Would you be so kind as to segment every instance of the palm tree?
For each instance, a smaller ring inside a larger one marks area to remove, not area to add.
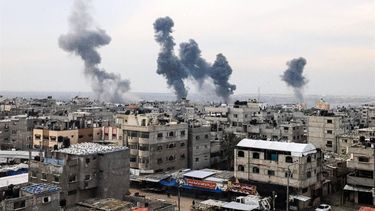
[[[227,170],[233,170],[234,162],[234,151],[235,147],[241,139],[241,138],[235,135],[235,134],[231,132],[229,133],[225,133],[223,136],[223,140],[221,146],[221,147],[223,154],[224,161],[226,161]]]

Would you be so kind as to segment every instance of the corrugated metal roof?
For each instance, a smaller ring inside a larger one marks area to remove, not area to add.
[[[237,145],[237,147],[255,148],[260,149],[264,149],[280,151],[284,151],[291,152],[292,156],[297,156],[301,157],[301,156],[309,154],[316,153],[316,149],[314,145],[310,144],[292,143],[285,142],[269,141],[260,140],[246,139],[242,139]]]
[[[201,170],[194,170],[192,171],[191,171],[187,173],[183,174],[184,176],[189,177],[203,179],[210,176],[216,174],[213,172]]]
[[[257,205],[252,205],[244,204],[236,202],[230,202],[225,204],[224,204],[223,208],[232,209],[236,210],[249,211],[254,210],[259,208],[259,206]]]
[[[23,173],[25,174],[20,174],[12,176],[2,177],[0,179],[0,188],[9,186],[11,184],[16,185],[26,183],[28,182],[28,173]]]
[[[128,149],[126,147],[112,146],[96,144],[97,143],[81,143],[72,145],[68,148],[66,148],[58,150],[56,151],[58,152],[70,154],[79,155],[86,155],[100,153],[106,153],[124,150],[124,149]]]

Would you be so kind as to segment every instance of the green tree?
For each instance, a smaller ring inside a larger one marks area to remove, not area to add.
[[[233,133],[225,133],[223,136],[223,141],[221,146],[223,154],[223,157],[226,162],[227,170],[233,170],[234,162],[234,151],[235,147],[239,142],[242,139]]]

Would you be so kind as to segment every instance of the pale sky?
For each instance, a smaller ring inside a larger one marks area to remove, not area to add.
[[[93,0],[92,5],[92,15],[96,23],[112,37],[112,43],[99,49],[103,60],[101,66],[109,72],[114,72],[131,81],[131,92],[174,92],[167,87],[164,77],[156,74],[156,63],[159,47],[154,40],[153,22],[159,17],[170,16],[175,22],[173,35],[177,44],[192,38],[199,44],[203,57],[212,63],[217,53],[224,53],[234,71],[229,81],[237,85],[236,94],[256,93],[259,86],[262,93],[274,93],[289,94],[293,93],[280,78],[288,60],[301,56],[306,58],[305,75],[309,81],[305,89],[306,94],[328,95],[332,94],[345,95],[375,95],[375,1],[315,0],[307,1],[293,0],[258,1],[252,0],[161,0],[157,1],[103,0]],[[90,91],[89,81],[83,77],[83,64],[79,57],[69,54],[58,47],[57,38],[68,31],[67,20],[73,4],[72,0],[57,1],[45,0],[0,0],[0,90],[19,91]],[[192,85],[189,92],[196,92]]]

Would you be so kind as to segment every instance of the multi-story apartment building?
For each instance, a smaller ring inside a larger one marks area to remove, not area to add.
[[[61,189],[60,200],[61,207],[76,205],[74,204],[89,198],[106,198],[110,197],[120,199],[128,192],[129,184],[129,150],[125,147],[106,146],[92,143],[82,143],[80,144],[72,145],[68,148],[64,148],[59,150],[53,151],[50,156],[32,161],[30,165],[29,176],[29,181],[36,183],[46,183],[58,185]]]
[[[198,169],[208,168],[210,167],[210,163],[211,133],[210,135],[211,130],[210,126],[206,125],[202,125],[198,123],[191,123],[190,125],[189,123],[188,134],[188,168],[193,169],[193,170]]]
[[[342,117],[338,116],[328,115],[330,116],[309,116],[308,121],[308,128],[307,141],[317,147],[323,150],[333,152],[337,152],[337,136],[343,134],[344,132],[342,120]]]
[[[293,123],[286,123],[282,124],[279,126],[272,126],[268,124],[257,124],[253,125],[251,124],[247,125],[247,135],[249,138],[256,139],[260,139],[278,141],[285,141],[302,143],[305,142],[304,132],[304,128],[302,124],[301,123],[297,123],[291,122]]]
[[[229,111],[228,118],[231,129],[231,131],[238,132],[245,132],[246,130],[246,124],[250,122],[253,119],[258,119],[261,114],[261,104],[257,102],[255,101],[257,100],[251,100],[247,101],[236,101],[233,106],[229,108]]]
[[[349,152],[350,158],[347,162],[347,167],[352,171],[347,176],[347,184],[344,188],[344,201],[351,201],[356,203],[367,204],[375,205],[375,149],[374,147],[375,143],[366,142],[354,145],[349,148]]]
[[[366,104],[362,106],[360,110],[361,114],[360,125],[362,127],[375,127],[375,105]]]
[[[188,136],[188,125],[185,123],[181,123],[175,122],[161,114],[158,114],[161,116],[150,116],[146,114],[131,114],[127,115],[119,114],[116,117],[117,124],[121,125],[123,132],[124,145],[130,148],[130,167],[133,174],[143,174],[159,172],[176,169],[187,168],[188,158],[187,144]]]
[[[297,201],[303,199],[297,206],[301,207],[308,206],[303,200],[313,203],[314,199],[319,197],[319,190],[321,187],[320,174],[322,166],[321,162],[322,156],[320,152],[311,144],[290,143],[284,142],[269,141],[246,139],[242,139],[237,145],[235,149],[235,169],[234,176],[242,182],[246,182],[262,186],[262,189],[258,189],[265,194],[271,194],[272,190],[278,191],[278,197],[281,202],[285,202],[285,190],[288,183],[288,173],[290,169],[289,180],[290,192]]]

